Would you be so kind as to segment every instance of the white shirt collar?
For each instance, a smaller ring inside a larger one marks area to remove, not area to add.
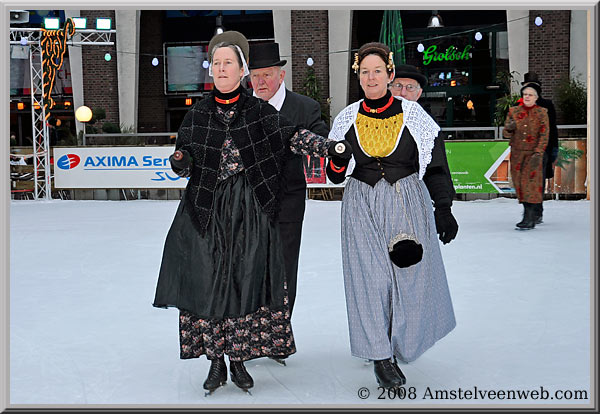
[[[286,90],[285,81],[282,81],[281,85],[277,91],[274,95],[268,102],[278,111],[280,111],[284,102],[286,95]],[[258,96],[254,90],[253,92],[253,96],[258,97]]]

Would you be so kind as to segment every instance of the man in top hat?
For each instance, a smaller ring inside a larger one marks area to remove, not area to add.
[[[294,124],[322,136],[328,136],[329,128],[321,118],[321,108],[318,102],[306,96],[295,93],[286,88],[284,80],[285,72],[282,68],[288,61],[280,59],[278,43],[264,43],[250,45],[249,58],[250,79],[255,96],[267,101]],[[292,159],[287,162],[284,168],[283,196],[278,220],[284,246],[284,258],[287,277],[287,284],[289,300],[290,316],[293,309],[296,293],[298,263],[300,248],[303,218],[305,209],[306,183],[302,156],[294,155]]]
[[[543,160],[543,182],[545,191],[545,180],[554,177],[554,168],[555,162],[558,156],[558,131],[556,123],[556,110],[551,100],[542,98],[541,82],[535,72],[529,72],[524,74],[524,80],[521,85],[534,88],[538,94],[537,105],[547,109],[550,127],[548,144],[544,153]],[[536,218],[536,224],[541,224],[543,221],[543,202],[537,205]]]

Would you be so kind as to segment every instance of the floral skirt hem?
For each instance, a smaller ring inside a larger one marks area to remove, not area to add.
[[[274,310],[262,305],[257,311],[244,316],[220,319],[203,319],[187,311],[180,310],[179,322],[180,334],[180,359],[191,359],[206,355],[208,359],[217,359],[227,354],[232,361],[245,361],[262,357],[271,357],[284,358],[296,352],[288,309],[282,310]]]

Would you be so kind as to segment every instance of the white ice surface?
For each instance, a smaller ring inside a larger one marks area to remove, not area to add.
[[[340,202],[307,201],[301,250],[298,293],[292,323],[297,349],[285,367],[265,358],[246,363],[256,383],[249,396],[230,382],[207,398],[202,387],[210,363],[205,359],[179,360],[177,309],[153,309],[152,304],[164,240],[177,207],[177,201],[12,201],[10,213],[10,404],[163,404],[192,406],[210,404],[398,405],[501,404],[589,404],[590,400],[429,399],[428,392],[470,390],[549,390],[584,390],[590,395],[590,201],[545,201],[544,223],[529,231],[514,231],[514,224],[521,219],[521,208],[514,199],[496,199],[487,201],[454,202],[453,211],[461,227],[456,240],[442,247],[458,327],[414,362],[401,365],[416,399],[379,399],[372,366],[350,355],[340,250]],[[363,401],[356,395],[360,387],[367,387],[372,395]]]

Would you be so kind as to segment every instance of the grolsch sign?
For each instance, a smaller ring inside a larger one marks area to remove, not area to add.
[[[472,45],[466,45],[461,52],[456,46],[450,46],[443,52],[437,52],[437,45],[430,45],[423,53],[423,64],[428,66],[431,62],[446,61],[462,61],[467,60],[471,57],[470,50],[472,49]]]

